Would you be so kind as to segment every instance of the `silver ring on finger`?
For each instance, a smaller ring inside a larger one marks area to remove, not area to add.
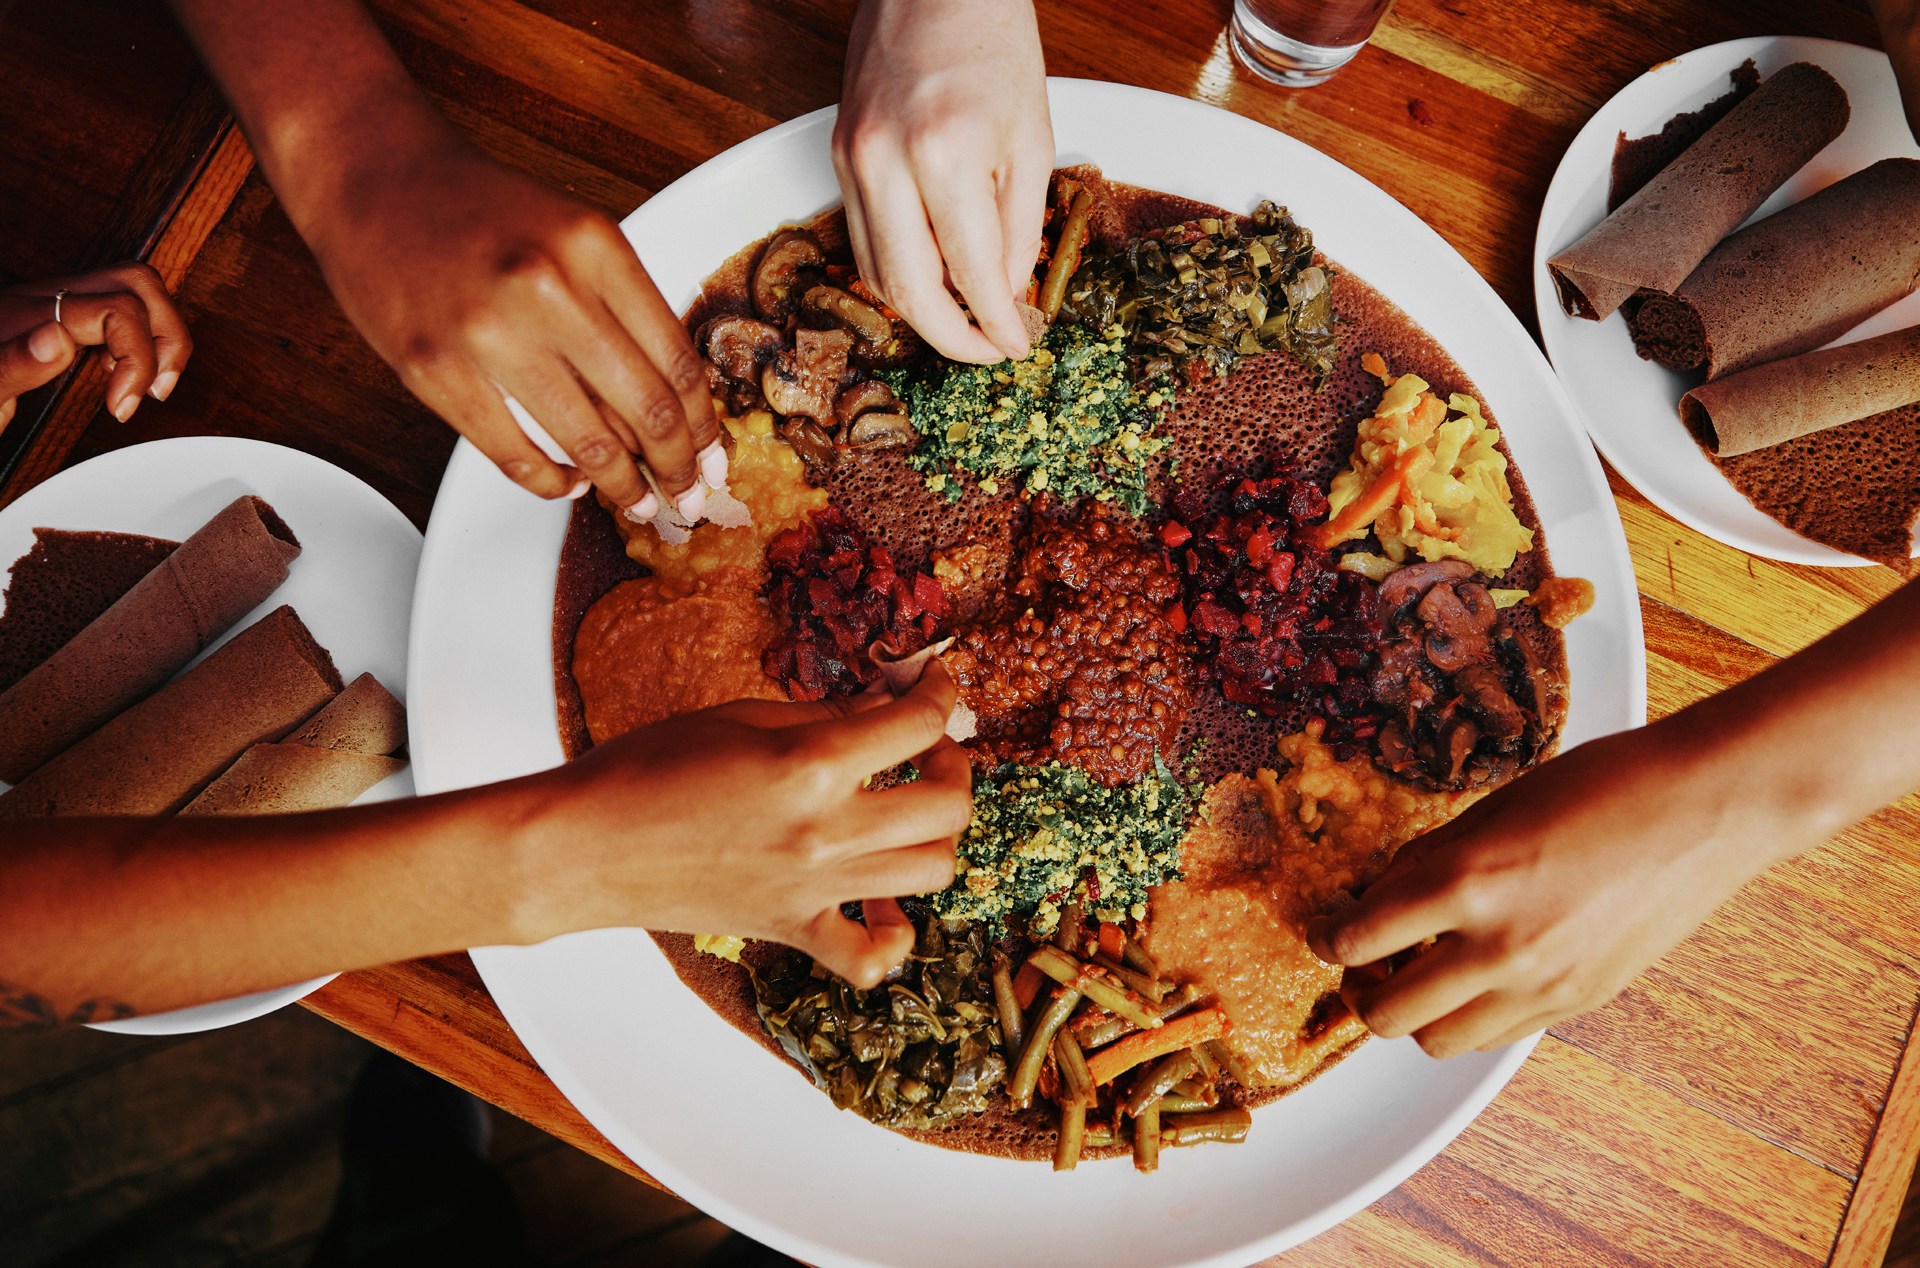
[[[62,323],[62,306],[64,297],[71,292],[65,289],[57,290],[53,297],[53,321],[57,324]]]

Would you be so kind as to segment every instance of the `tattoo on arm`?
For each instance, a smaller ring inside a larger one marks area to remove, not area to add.
[[[125,1019],[136,1015],[136,1010],[126,1003],[103,999],[84,1000],[63,1012],[50,1000],[21,985],[0,980],[0,1028],[49,1027]]]

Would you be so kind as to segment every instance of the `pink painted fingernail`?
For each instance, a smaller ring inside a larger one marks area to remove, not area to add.
[[[722,444],[717,438],[697,454],[701,476],[708,486],[718,488],[725,485],[728,473],[728,456]]]
[[[639,502],[625,511],[626,517],[635,522],[647,522],[653,520],[659,513],[660,503],[656,494],[650,489]]]
[[[676,505],[681,516],[690,522],[697,522],[703,518],[707,499],[707,489],[705,485],[698,483],[676,499]]]
[[[65,345],[65,340],[58,325],[52,322],[35,329],[28,339],[28,350],[35,360],[44,363],[52,362],[61,354]]]
[[[180,372],[170,370],[158,374],[149,390],[149,394],[156,400],[165,401],[178,382]]]
[[[591,486],[591,481],[583,477],[570,488],[566,496],[571,500],[577,500],[585,494]]]

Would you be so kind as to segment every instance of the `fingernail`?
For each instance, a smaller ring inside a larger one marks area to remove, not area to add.
[[[583,496],[591,486],[591,482],[587,478],[582,478],[568,491],[567,496],[569,500],[576,500]]]
[[[624,513],[629,520],[644,523],[652,520],[658,515],[660,507],[659,499],[653,491],[649,490],[638,503],[626,509]]]
[[[111,410],[117,420],[123,423],[131,418],[138,406],[140,399],[136,396],[128,396]]]
[[[697,483],[691,488],[676,499],[676,506],[681,516],[692,524],[703,518],[707,499],[707,487],[703,484]]]
[[[57,325],[50,323],[37,328],[29,337],[28,350],[37,362],[48,363],[57,359],[64,349],[65,341]]]
[[[156,400],[165,401],[178,382],[179,372],[170,370],[158,374],[148,393]]]
[[[708,486],[718,488],[725,485],[728,472],[728,456],[722,444],[717,438],[697,454],[701,476]]]

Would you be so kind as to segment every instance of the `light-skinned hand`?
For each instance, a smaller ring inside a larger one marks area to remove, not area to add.
[[[1054,156],[1041,48],[1031,0],[865,0],[855,18],[833,148],[853,250],[862,279],[943,355],[956,360],[985,363],[1025,356],[1030,344],[1014,304],[1026,291],[1040,249],[1047,188]]]

